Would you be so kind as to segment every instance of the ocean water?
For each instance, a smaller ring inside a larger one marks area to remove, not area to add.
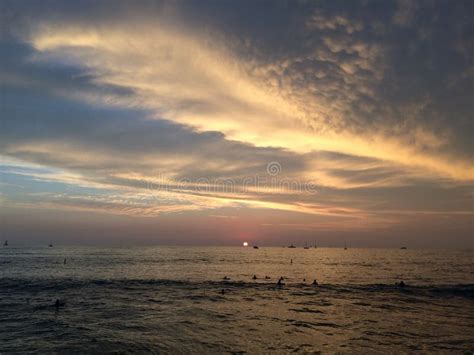
[[[321,352],[364,353],[434,352],[449,353],[474,352],[474,251],[429,251],[372,249],[312,249],[220,247],[148,247],[139,248],[45,247],[29,248],[9,246],[0,248],[0,353],[19,352],[70,352],[259,353]],[[52,305],[57,298],[65,302],[64,307],[57,308]],[[282,275],[285,285],[277,288],[276,282]],[[401,279],[407,284],[403,289],[394,284]],[[311,286],[312,279],[318,279],[319,287]]]

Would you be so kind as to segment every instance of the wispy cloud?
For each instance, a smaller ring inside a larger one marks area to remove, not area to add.
[[[323,30],[316,39],[305,43],[305,56],[295,56],[291,53],[282,61],[271,63],[248,62],[232,54],[222,38],[188,28],[176,28],[165,23],[159,26],[145,22],[126,24],[122,22],[90,25],[86,29],[82,23],[43,23],[32,35],[31,42],[40,53],[44,53],[44,60],[76,61],[85,67],[95,84],[127,88],[135,94],[131,97],[90,96],[84,92],[84,100],[112,105],[137,106],[151,110],[156,118],[165,117],[178,123],[190,125],[201,131],[220,131],[229,138],[259,146],[276,146],[302,153],[314,150],[327,150],[388,160],[404,165],[422,169],[460,180],[472,179],[473,171],[470,162],[445,154],[443,148],[448,144],[447,137],[409,118],[418,113],[407,106],[401,113],[407,115],[392,127],[385,124],[394,122],[398,113],[375,92],[387,69],[386,56],[387,48],[377,42],[373,43],[353,38],[350,31],[339,34],[336,28],[352,26],[348,20],[336,19],[338,26],[321,25]],[[385,120],[368,124],[366,116],[383,115]]]

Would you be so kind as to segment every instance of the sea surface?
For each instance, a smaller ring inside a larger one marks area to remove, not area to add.
[[[144,247],[122,248],[70,247],[40,247],[32,248],[9,246],[0,248],[0,353],[29,352],[66,353],[154,352],[165,353],[290,353],[294,352],[387,353],[412,352],[465,353],[474,351],[474,252],[470,251],[318,248],[314,249],[271,247],[257,249],[238,247]],[[63,307],[52,306],[57,298],[65,303]],[[402,280],[407,284],[403,289],[394,284]],[[275,286],[281,276],[285,285]],[[319,286],[310,285],[315,278]]]

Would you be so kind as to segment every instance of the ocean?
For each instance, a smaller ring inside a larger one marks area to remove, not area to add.
[[[130,248],[66,247],[61,246],[32,248],[9,246],[0,248],[0,353],[33,352],[62,353],[116,353],[139,352],[172,353],[336,353],[384,353],[417,352],[464,353],[474,351],[474,251],[320,248],[316,249],[265,247],[258,249],[239,247],[134,247]],[[56,299],[60,299],[61,307],[53,306]],[[394,284],[402,280],[406,286],[400,287]],[[284,285],[275,285],[282,276]],[[316,278],[318,286],[311,284]]]

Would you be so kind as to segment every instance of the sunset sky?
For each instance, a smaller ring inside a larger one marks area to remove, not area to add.
[[[101,244],[190,244],[241,245],[244,240],[261,245],[314,244],[325,246],[389,246],[474,248],[473,217],[473,131],[474,94],[473,1],[113,1],[1,1],[0,79],[1,83],[0,134],[0,237],[12,243]]]

